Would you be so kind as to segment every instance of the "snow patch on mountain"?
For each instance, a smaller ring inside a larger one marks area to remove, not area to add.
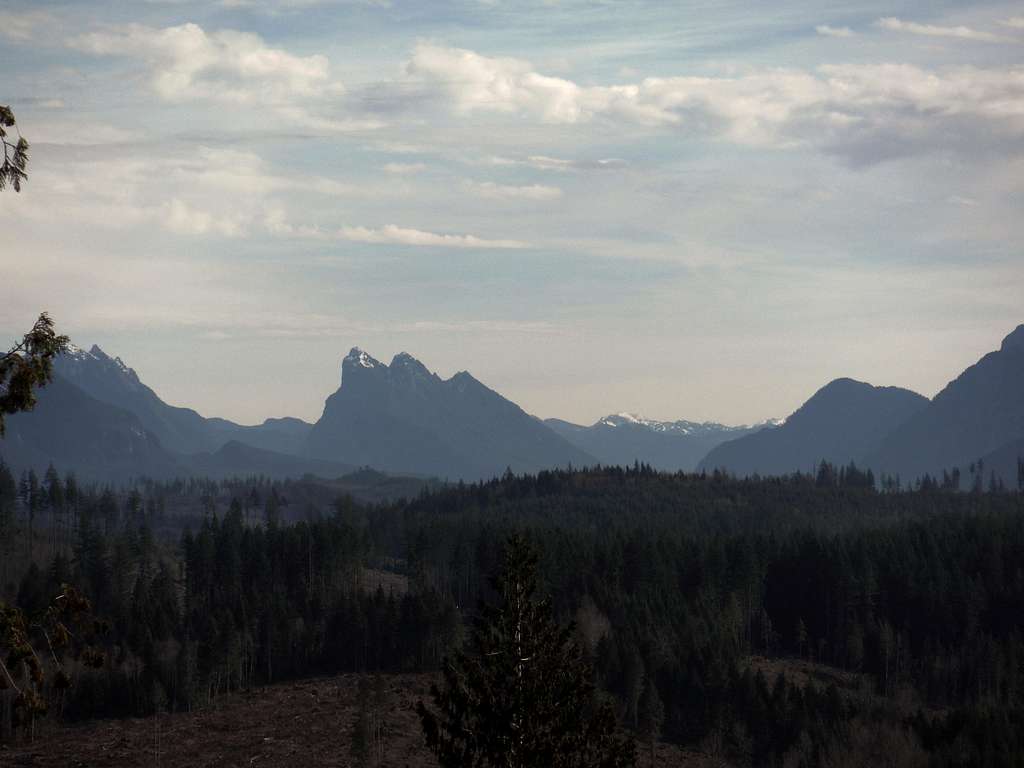
[[[70,343],[62,356],[63,368],[62,372],[74,380],[79,372],[87,366],[98,366],[92,369],[111,373],[123,380],[123,384],[132,389],[142,386],[138,374],[119,357],[110,358],[96,343],[87,351]]]
[[[344,358],[343,362],[354,364],[360,367],[372,369],[380,366],[381,364],[371,356],[357,347],[353,347],[347,356]]]
[[[695,422],[684,420],[670,421],[672,422],[652,420],[635,413],[623,412],[607,416],[599,420],[595,426],[614,428],[625,426],[634,426],[648,429],[655,432],[689,436],[707,435],[715,433],[748,431],[759,428],[780,426],[786,419],[772,419],[752,425],[729,426],[714,422]]]

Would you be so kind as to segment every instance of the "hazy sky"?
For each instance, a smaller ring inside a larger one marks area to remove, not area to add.
[[[165,400],[248,423],[283,414],[315,419],[338,382],[340,360],[354,344],[385,360],[405,349],[445,377],[463,368],[535,414],[589,423],[610,412],[738,423],[785,415],[831,378],[844,375],[932,394],[1024,320],[1024,15],[1021,5],[953,2],[647,2],[640,0],[431,1],[251,0],[50,3],[0,1],[0,103],[10,103],[32,148],[29,183],[21,194],[0,193],[0,339],[14,339],[46,308],[77,343],[122,356]]]

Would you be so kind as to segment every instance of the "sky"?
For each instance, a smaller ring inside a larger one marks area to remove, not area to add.
[[[405,350],[445,377],[464,369],[535,415],[591,423],[609,412],[737,424],[785,416],[831,379],[842,376],[934,394],[1024,320],[1024,11],[1019,4],[857,0],[845,3],[611,0],[367,0],[61,1],[0,2],[0,103],[10,105],[31,148],[29,179],[20,194],[0,192],[0,341],[14,341],[46,309],[77,344],[120,356],[167,402],[247,423],[285,414],[315,420],[339,383],[340,360],[355,345],[383,360]]]

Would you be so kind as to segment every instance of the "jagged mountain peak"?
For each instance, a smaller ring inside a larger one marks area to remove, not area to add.
[[[349,380],[357,380],[365,378],[365,374],[374,372],[387,374],[388,366],[373,357],[359,347],[353,347],[343,359],[341,365],[341,384],[345,383],[347,374]]]
[[[343,369],[347,365],[369,369],[381,367],[386,367],[379,361],[358,347],[353,347],[348,354],[343,360]]]
[[[130,412],[138,417],[144,427],[158,438],[163,448],[173,453],[186,454],[214,451],[230,439],[237,439],[257,447],[285,453],[297,449],[311,425],[297,420],[270,421],[260,426],[244,426],[219,418],[205,418],[193,410],[167,404],[119,357],[109,355],[95,343],[88,351],[73,345],[55,360],[54,372],[99,401]]]
[[[138,374],[119,357],[111,357],[100,348],[97,344],[93,344],[88,352],[74,345],[69,345],[65,353],[58,358],[57,370],[74,379],[79,378],[79,373],[87,371],[92,375],[106,375],[113,374],[123,379],[122,383],[132,388],[142,387]]]
[[[1001,352],[1011,351],[1024,352],[1024,324],[1020,324],[1017,328],[1004,338],[1000,348]]]
[[[487,387],[467,371],[459,371],[445,382],[457,391],[465,393],[470,390],[484,390],[491,391]]]
[[[422,366],[421,362],[407,352],[403,351],[395,355],[392,360],[391,366],[413,364]]]
[[[392,374],[404,374],[413,378],[424,377],[434,377],[434,374],[420,361],[406,352],[401,352],[394,356],[390,364],[389,369]]]
[[[571,464],[578,466],[594,463],[594,458],[572,445],[517,406],[463,371],[444,381],[409,353],[398,353],[389,365],[381,364],[356,347],[344,361],[342,386],[326,399],[323,414],[307,436],[306,453],[313,457],[393,471],[436,475],[440,477],[475,479],[497,476],[508,467],[520,472]]]

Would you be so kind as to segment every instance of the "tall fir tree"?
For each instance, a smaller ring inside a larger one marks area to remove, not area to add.
[[[499,602],[495,605],[482,605],[474,626],[468,651],[460,651],[443,666],[444,687],[432,686],[433,709],[420,702],[418,708],[427,744],[443,768],[470,766],[477,768],[615,768],[635,765],[635,747],[631,739],[618,736],[611,704],[598,701],[590,669],[574,639],[574,626],[560,627],[553,619],[550,598],[538,598],[537,553],[523,538],[514,535],[506,544],[499,571],[491,580]]]

